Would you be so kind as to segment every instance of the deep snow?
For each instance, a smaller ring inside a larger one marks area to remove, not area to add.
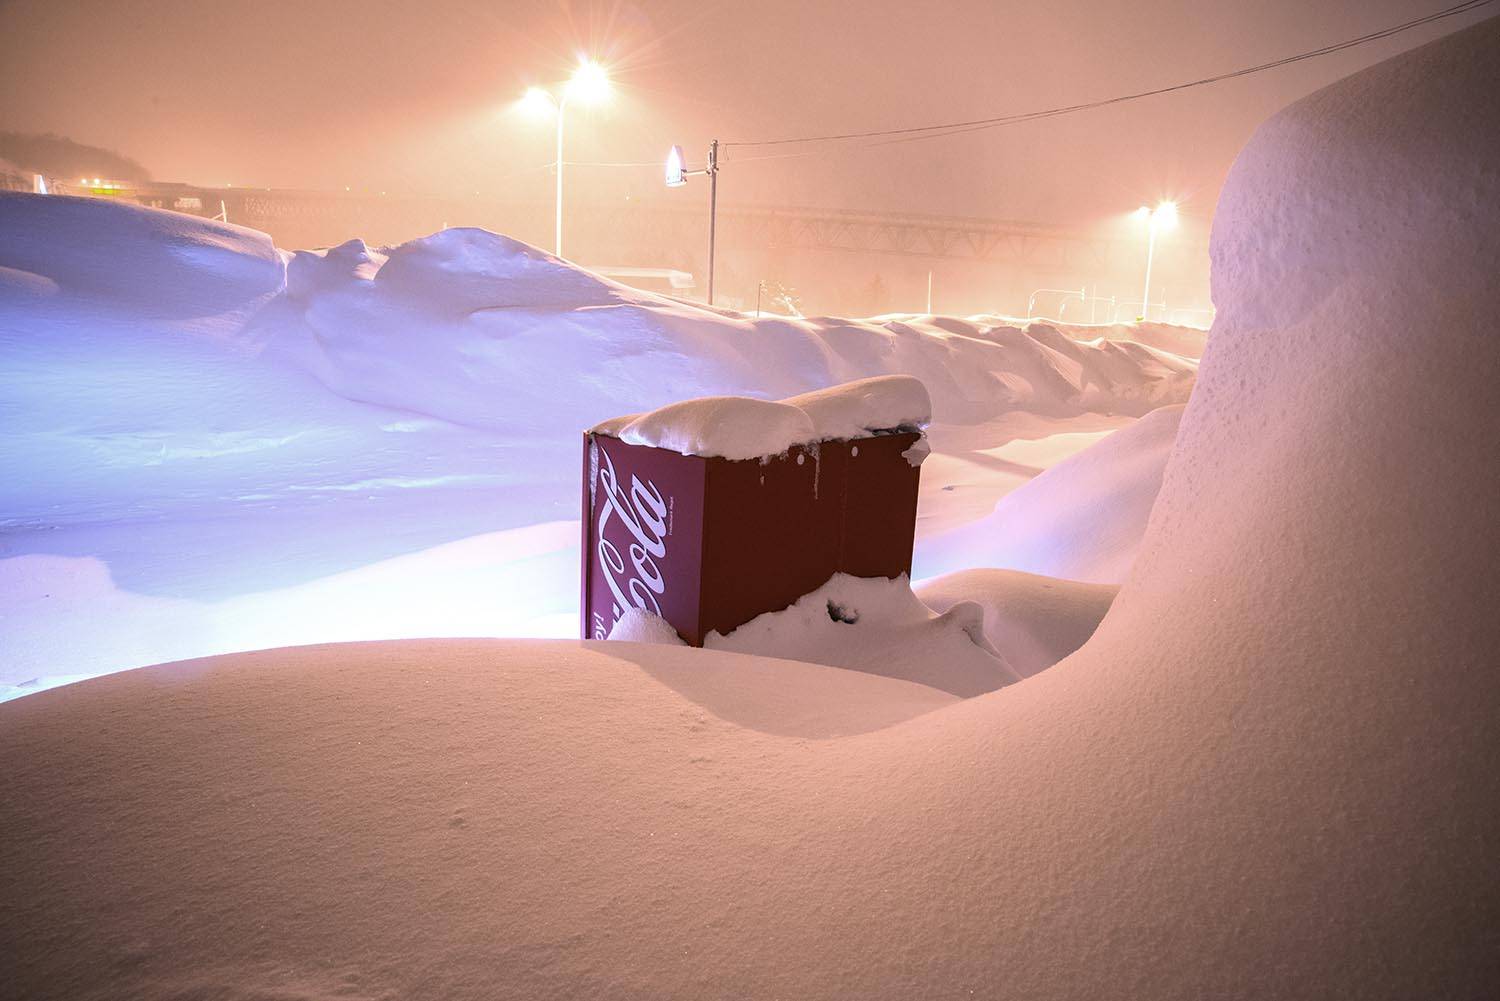
[[[0,759],[7,763],[0,851],[0,943],[7,983],[26,996],[777,997],[1486,998],[1499,980],[1500,785],[1493,740],[1500,699],[1493,504],[1500,473],[1492,460],[1500,305],[1500,121],[1477,95],[1500,92],[1500,21],[1491,20],[1356,75],[1291,106],[1262,127],[1233,167],[1212,236],[1217,323],[1137,558],[1096,635],[1063,663],[999,692],[957,702],[923,686],[826,667],[663,646],[510,641],[418,642],[270,651],[123,673],[0,705]]]
[[[1120,339],[1133,334],[1177,346],[1201,334],[1162,327],[1068,328],[1034,324],[1023,330],[997,318],[891,317],[870,321],[735,317],[632,291],[493,233],[454,229],[384,251],[354,241],[328,251],[283,253],[256,231],[96,200],[0,193],[0,458],[9,474],[0,481],[0,697],[34,691],[59,679],[232,650],[338,640],[454,635],[573,636],[577,605],[578,432],[610,416],[697,396],[740,394],[775,400],[870,376],[917,375],[932,389],[941,467],[930,467],[920,534],[983,516],[998,497],[1081,443],[1064,436],[1112,429],[1156,405],[1186,399],[1196,362]],[[999,463],[983,452],[1032,440],[1047,454],[1034,465]],[[861,414],[835,407],[819,421],[857,423]]]

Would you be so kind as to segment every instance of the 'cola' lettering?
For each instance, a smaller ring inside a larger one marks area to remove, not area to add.
[[[661,615],[658,598],[666,592],[666,582],[658,562],[666,556],[667,504],[655,484],[631,475],[628,494],[621,486],[612,461],[605,449],[598,449],[602,464],[598,471],[598,481],[604,495],[597,522],[598,542],[596,552],[606,583],[614,598],[612,621],[617,621],[626,608],[634,606]],[[617,518],[631,539],[625,549],[630,561],[606,535],[611,518]],[[595,624],[595,638],[606,639],[600,624]]]

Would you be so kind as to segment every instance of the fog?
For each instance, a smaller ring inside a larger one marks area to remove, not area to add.
[[[1053,3],[734,2],[498,3],[434,0],[425,3],[141,0],[119,3],[0,2],[0,130],[61,135],[134,158],[158,179],[210,186],[298,188],[390,199],[440,198],[444,206],[369,219],[370,233],[268,224],[278,242],[407,239],[429,225],[483,224],[550,246],[553,126],[516,112],[515,101],[528,85],[560,82],[583,54],[608,66],[616,92],[606,107],[569,109],[566,147],[570,249],[579,261],[704,270],[705,244],[632,250],[590,217],[589,206],[649,202],[706,209],[703,185],[667,192],[658,163],[674,143],[698,166],[711,138],[731,143],[933,124],[1071,104],[1186,81],[1334,42],[1438,8],[1415,0],[1322,4],[1277,0],[1253,4],[1180,0],[1059,0]],[[1144,244],[1126,214],[1143,203],[1176,199],[1183,224],[1160,248],[1161,277],[1180,305],[1207,306],[1206,235],[1217,193],[1236,151],[1272,110],[1349,72],[1473,22],[1468,14],[1342,53],[1243,79],[1066,117],[917,142],[853,142],[726,149],[720,181],[721,206],[796,207],[1014,220]],[[1050,284],[1139,298],[1140,253],[1115,252],[1091,263],[1021,268],[1014,260],[763,246],[729,232],[723,250],[726,295],[745,302],[763,280],[796,288],[810,309],[923,308],[928,271],[934,272],[935,308],[1019,310],[1029,289]],[[614,260],[622,252],[653,259]]]

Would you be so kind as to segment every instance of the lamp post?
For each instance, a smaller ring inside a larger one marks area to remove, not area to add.
[[[1158,230],[1167,230],[1176,226],[1178,215],[1176,203],[1169,201],[1162,201],[1153,209],[1142,205],[1135,213],[1137,217],[1147,222],[1148,232],[1147,256],[1141,315],[1137,317],[1138,321],[1146,319],[1149,312],[1149,295],[1154,252],[1154,244]]]
[[[522,106],[539,115],[556,114],[556,150],[555,231],[554,254],[562,258],[564,146],[565,112],[570,99],[589,104],[600,103],[608,98],[612,90],[606,71],[598,63],[583,58],[569,80],[559,87],[556,97],[543,87],[528,88],[522,99]]]

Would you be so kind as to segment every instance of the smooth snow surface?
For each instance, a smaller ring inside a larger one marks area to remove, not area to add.
[[[989,516],[929,538],[919,552],[914,572],[925,577],[972,567],[998,567],[1078,581],[1115,584],[1126,579],[1158,493],[1182,414],[1182,407],[1164,407],[1045,470],[1024,485],[1005,495]]]
[[[403,636],[574,634],[577,612],[579,433],[607,416],[704,396],[754,397],[731,405],[784,414],[795,438],[837,436],[865,422],[922,417],[916,378],[930,388],[944,441],[961,441],[965,456],[1027,436],[1117,425],[1159,403],[1185,400],[1197,363],[1127,339],[1170,341],[1201,336],[1178,328],[1017,326],[1000,318],[750,319],[635,292],[497,234],[455,228],[395,248],[372,248],[357,240],[323,251],[278,252],[264,234],[189,216],[90,199],[0,193],[0,505],[0,699],[81,675],[259,646]],[[968,464],[962,479],[924,487],[923,510],[939,511],[945,527],[977,516],[1037,469]],[[773,400],[872,377],[868,391],[808,397],[779,411]]]
[[[983,608],[970,601],[950,602],[938,615],[914,596],[907,578],[859,578],[838,572],[820,589],[802,597],[787,609],[765,613],[725,635],[712,631],[703,639],[705,648],[844,667],[923,684],[964,698],[995,690],[1020,679],[1017,673],[985,638]]]
[[[1085,583],[999,569],[976,569],[952,573],[917,585],[914,592],[924,605],[939,613],[970,602],[982,608],[984,636],[1020,677],[1028,677],[1048,668],[1081,647],[1097,629],[1119,589],[1111,585]]]
[[[1493,443],[1499,380],[1500,119],[1480,96],[1500,92],[1500,21],[1491,20],[1363,72],[1297,103],[1261,127],[1229,175],[1212,238],[1217,324],[1138,558],[1095,636],[1059,665],[996,693],[955,702],[929,688],[839,669],[661,646],[564,642],[408,643],[271,651],[116,674],[1,704],[0,947],[7,990],[20,997],[843,998],[1490,998],[1500,977],[1500,775],[1493,742],[1500,704],[1493,502],[1500,490]]]
[[[882,432],[922,430],[931,420],[932,405],[926,390],[918,378],[891,374],[859,380],[773,402],[741,397],[711,397],[681,401],[647,413],[613,418],[590,429],[630,443],[666,449],[684,454],[742,460],[784,454],[792,447],[831,440],[845,440]]]

